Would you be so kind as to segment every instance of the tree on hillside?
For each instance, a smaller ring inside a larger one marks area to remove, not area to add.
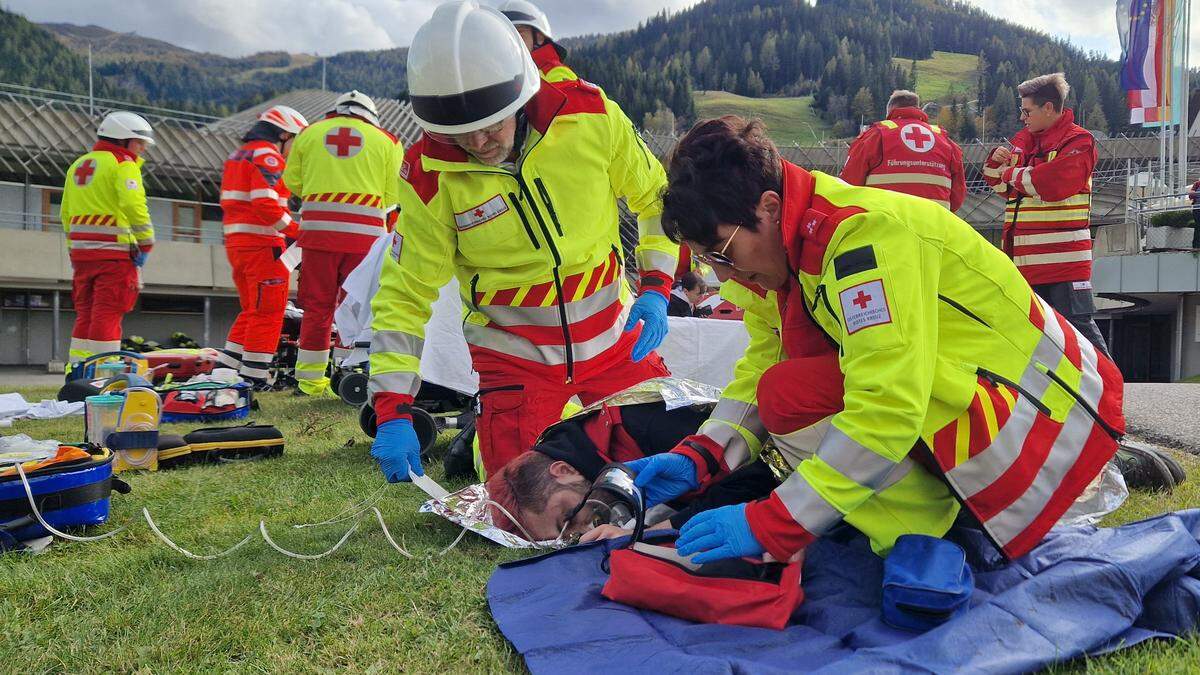
[[[856,93],[851,103],[851,111],[853,115],[853,122],[861,124],[870,124],[874,119],[876,114],[875,109],[875,103],[871,91],[865,87],[860,87]]]
[[[916,92],[918,85],[918,66],[917,61],[914,57],[911,62],[904,88],[910,91]]]
[[[1098,100],[1089,110],[1086,116],[1088,121],[1085,128],[1107,134],[1109,129],[1103,110]]]
[[[993,134],[998,136],[1009,137],[1018,131],[1021,125],[1017,110],[1020,104],[1016,94],[1015,89],[1005,84],[1001,84],[997,89],[988,117],[989,122],[994,126]]]

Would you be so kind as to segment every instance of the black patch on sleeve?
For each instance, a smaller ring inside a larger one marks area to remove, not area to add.
[[[877,268],[877,262],[872,246],[868,245],[839,254],[833,261],[836,279],[840,280],[851,275]]]

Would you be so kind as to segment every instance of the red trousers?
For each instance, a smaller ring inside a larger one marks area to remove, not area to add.
[[[297,301],[304,311],[299,338],[299,349],[307,351],[328,351],[334,311],[342,295],[341,284],[365,257],[365,253],[351,253],[333,252],[303,248],[302,253],[302,263],[299,280]]]
[[[76,318],[72,333],[72,356],[119,350],[122,333],[122,321],[124,314],[132,310],[138,297],[137,270],[131,259],[118,260],[74,261],[72,295]]]
[[[757,391],[760,419],[769,433],[777,435],[785,435],[810,426],[829,416],[840,412],[844,406],[844,377],[840,369],[837,354],[831,352],[823,355],[790,359],[777,363],[766,370],[760,378]]]
[[[235,285],[238,291],[241,309],[227,337],[226,352],[235,351],[240,354],[240,370],[243,376],[265,380],[278,345],[289,289],[290,274],[287,268],[278,258],[283,249],[269,246],[252,247],[226,247],[226,253],[232,268]]]
[[[473,364],[480,377],[480,400],[476,428],[481,456],[487,475],[492,475],[511,460],[531,448],[539,434],[552,423],[560,419],[564,406],[572,396],[577,396],[585,406],[647,379],[669,375],[669,371],[656,352],[636,364],[628,359],[582,382],[565,383],[536,376],[520,365],[472,350]]]

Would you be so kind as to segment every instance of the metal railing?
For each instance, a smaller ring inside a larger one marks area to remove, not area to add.
[[[223,242],[223,231],[221,222],[201,221],[199,226],[167,224],[154,224],[156,241],[186,242],[220,246]],[[39,212],[28,212],[0,210],[0,230],[14,230],[52,232],[65,236],[61,222],[52,216],[46,216]]]

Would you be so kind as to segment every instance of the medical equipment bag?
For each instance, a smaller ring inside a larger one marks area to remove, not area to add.
[[[112,471],[113,453],[107,449],[89,445],[61,446],[55,456],[44,459],[24,462],[22,467],[38,510],[47,523],[57,529],[103,524],[108,519],[110,507],[109,500],[111,492],[129,493],[129,485],[114,476]],[[0,531],[20,542],[49,535],[33,515],[21,476],[11,464],[0,464]]]
[[[965,558],[965,551],[955,543],[931,536],[910,534],[899,537],[884,563],[882,613],[884,622],[894,627],[912,631],[923,632],[943,623],[967,610],[974,587],[973,573]]]

